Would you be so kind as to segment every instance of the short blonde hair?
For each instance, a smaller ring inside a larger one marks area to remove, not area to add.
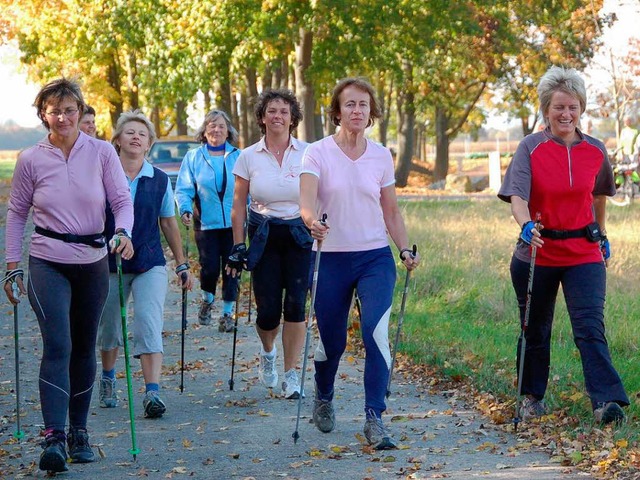
[[[143,114],[141,110],[138,109],[130,111],[124,112],[119,116],[111,141],[112,144],[115,148],[118,154],[120,154],[120,148],[118,141],[124,130],[125,124],[129,122],[134,121],[145,125],[149,132],[149,148],[154,143],[157,137],[153,123]]]
[[[548,122],[546,114],[549,108],[554,93],[559,92],[563,92],[574,97],[579,100],[582,115],[586,109],[586,90],[584,81],[574,68],[567,69],[563,67],[553,66],[542,77],[537,89],[540,105],[540,112],[546,124]]]

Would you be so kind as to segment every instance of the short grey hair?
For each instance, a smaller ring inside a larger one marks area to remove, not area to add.
[[[221,110],[215,109],[207,113],[201,125],[195,135],[195,139],[202,144],[208,142],[205,136],[205,132],[207,125],[218,117],[222,117],[225,121],[228,130],[227,141],[232,144],[236,144],[239,136],[237,131],[232,124],[228,114]]]
[[[550,105],[553,94],[557,92],[563,92],[574,97],[580,102],[581,114],[585,112],[586,108],[586,89],[584,81],[575,69],[553,66],[542,76],[537,89],[540,105],[540,112],[547,125],[547,120],[546,113]]]
[[[149,132],[149,149],[157,138],[154,125],[139,109],[130,111],[123,112],[119,117],[114,131],[112,137],[111,142],[119,155],[120,153],[120,146],[118,145],[118,141],[124,130],[124,127],[126,123],[133,121],[140,123],[146,126]]]

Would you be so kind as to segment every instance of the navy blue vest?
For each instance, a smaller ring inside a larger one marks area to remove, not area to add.
[[[167,189],[168,176],[154,166],[154,174],[152,178],[145,176],[139,177],[134,203],[134,226],[131,232],[134,250],[134,255],[132,259],[122,261],[123,273],[143,273],[155,266],[162,266],[166,264],[160,238],[160,230],[158,220],[163,198]],[[108,204],[107,204],[105,231],[106,239],[111,239],[115,231],[115,219]],[[109,266],[111,272],[116,272],[115,256],[109,253]]]

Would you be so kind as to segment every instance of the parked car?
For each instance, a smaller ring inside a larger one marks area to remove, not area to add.
[[[201,144],[187,137],[167,137],[156,140],[149,151],[148,158],[151,163],[158,168],[167,173],[174,187],[176,182],[181,163],[185,155],[188,151],[199,147]]]

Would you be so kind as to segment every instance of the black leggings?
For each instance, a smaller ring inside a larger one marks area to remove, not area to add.
[[[43,344],[43,353],[40,366],[39,389],[45,429],[64,430],[68,411],[70,427],[86,428],[87,419],[96,372],[96,357],[95,352],[97,329],[109,290],[109,274],[107,257],[91,264],[62,264],[29,256],[28,298],[39,323]]]
[[[262,330],[269,331],[278,327],[283,313],[285,322],[303,322],[305,318],[305,305],[308,283],[311,249],[300,247],[293,238],[288,225],[270,225],[268,238],[263,254],[253,271],[253,284],[257,309],[257,324]],[[284,292],[284,309],[283,306],[283,290]]]
[[[200,279],[201,289],[215,295],[217,283],[220,276],[222,273],[222,297],[223,301],[235,301],[238,294],[238,277],[233,277],[225,272],[224,269],[233,246],[233,236],[231,227],[226,229],[196,230],[194,234],[199,253],[199,259],[201,267]]]

